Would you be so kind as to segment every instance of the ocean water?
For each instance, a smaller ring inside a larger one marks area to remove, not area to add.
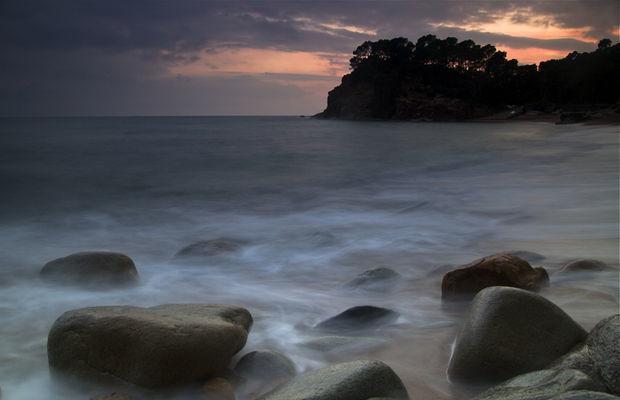
[[[88,398],[97,391],[50,378],[46,355],[46,336],[54,320],[66,310],[87,306],[125,304],[148,306],[166,303],[231,303],[248,307],[256,320],[244,352],[268,347],[291,356],[301,372],[339,361],[367,358],[382,359],[395,369],[416,399],[459,399],[465,393],[449,384],[445,375],[451,344],[463,313],[440,307],[440,281],[445,265],[459,265],[499,251],[528,250],[545,256],[532,264],[546,267],[551,275],[551,287],[543,292],[589,330],[599,319],[618,311],[618,275],[601,273],[568,277],[554,273],[562,263],[575,258],[595,258],[618,266],[618,127],[577,125],[559,126],[543,123],[426,123],[330,121],[291,117],[253,117],[137,118],[68,118],[0,119],[0,388],[8,400]],[[87,250],[115,250],[133,257],[142,278],[139,287],[97,291],[46,285],[37,276],[44,262],[70,253]],[[311,329],[314,324],[351,306],[366,304],[388,307],[402,313],[396,325],[379,333],[384,345],[353,348],[339,354],[324,355],[302,345],[316,336]],[[225,237],[243,241],[243,250],[196,265],[180,265],[171,259],[180,248],[195,241]],[[346,292],[341,286],[364,270],[381,265],[399,271],[405,278],[394,292],[374,296]]]

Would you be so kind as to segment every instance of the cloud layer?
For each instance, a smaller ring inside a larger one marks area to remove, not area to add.
[[[0,115],[143,115],[308,114],[320,111],[325,103],[326,91],[338,83],[340,75],[346,71],[348,56],[361,41],[402,35],[414,39],[428,32],[494,44],[525,62],[535,62],[550,56],[560,56],[572,50],[587,51],[595,47],[597,39],[608,36],[617,41],[619,8],[618,0],[530,1],[408,1],[386,2],[358,1],[319,2],[294,1],[280,2],[263,1],[215,2],[196,0],[175,1],[161,0],[49,0],[4,0],[0,6]]]

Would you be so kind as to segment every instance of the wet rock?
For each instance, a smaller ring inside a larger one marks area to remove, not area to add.
[[[620,315],[614,315],[598,323],[592,330],[588,336],[586,343],[590,351],[590,354],[594,363],[595,370],[612,393],[620,395]]]
[[[365,271],[344,285],[347,289],[360,289],[370,291],[376,291],[380,292],[387,291],[394,288],[398,282],[403,277],[398,273],[390,268],[378,267]]]
[[[546,257],[545,256],[538,253],[529,251],[521,250],[515,250],[517,251],[512,251],[508,252],[508,253],[520,258],[530,263],[540,262],[546,259]]]
[[[50,367],[54,370],[81,377],[98,379],[109,376],[144,387],[155,387],[202,381],[225,369],[233,355],[244,347],[253,319],[248,311],[237,306],[196,304],[169,304],[148,308],[125,306],[91,307],[66,312],[54,322],[48,337],[48,356]]]
[[[315,338],[304,343],[303,346],[312,350],[330,354],[356,354],[363,353],[381,346],[385,344],[384,340],[378,338],[366,337],[336,336],[322,336],[324,337]]]
[[[235,367],[234,372],[245,380],[244,389],[245,393],[263,394],[276,387],[292,379],[296,374],[296,367],[293,361],[284,355],[274,351],[254,351],[245,355],[240,359]]]
[[[532,372],[518,376],[488,390],[478,396],[473,400],[548,400],[555,399],[557,395],[574,390],[586,390],[597,391],[603,389],[588,376],[582,372],[577,370],[567,369],[565,370],[543,370]]]
[[[599,322],[590,332],[584,344],[575,349],[554,362],[548,367],[556,369],[569,368],[577,369],[585,373],[608,388],[613,394],[620,394],[620,315],[613,315]]]
[[[605,393],[601,392],[592,391],[584,390],[576,390],[574,391],[569,391],[561,394],[552,398],[552,400],[620,400],[620,397]]]
[[[532,268],[528,262],[514,255],[507,253],[499,253],[475,261],[450,272],[444,275],[442,282],[442,299],[450,301],[469,300],[475,296],[482,289],[493,286],[508,286],[533,291],[537,291],[549,284],[548,273],[542,268]]]
[[[132,400],[134,399],[130,396],[125,394],[114,392],[113,393],[100,395],[91,398],[90,400]]]
[[[186,260],[186,261],[203,259],[209,257],[227,254],[235,252],[241,249],[241,243],[227,239],[216,239],[214,240],[206,240],[193,243],[181,249],[175,254],[174,258],[178,260]]]
[[[408,399],[407,392],[401,380],[389,366],[379,361],[355,361],[330,366],[298,376],[290,382],[263,396],[259,400],[353,400],[366,399],[374,397],[383,397],[403,399]]]
[[[139,280],[139,276],[132,258],[120,253],[97,251],[92,252],[82,252],[76,253],[60,258],[51,261],[45,264],[40,273],[41,277],[46,280],[58,283],[87,286],[90,287],[113,286],[123,286],[136,284]]]
[[[600,271],[618,271],[618,269],[614,267],[597,260],[587,259],[579,259],[570,262],[561,267],[560,272]]]
[[[397,320],[400,314],[392,310],[380,307],[370,306],[359,306],[350,308],[343,312],[335,316],[316,324],[315,329],[326,332],[336,332],[359,331],[376,329],[394,322]]]
[[[586,338],[586,331],[558,307],[541,296],[524,290],[507,287],[492,287],[483,290],[475,297],[456,339],[453,352],[448,369],[448,373],[452,380],[471,382],[498,382],[524,373],[541,369],[568,352]]]
[[[205,400],[235,400],[235,392],[234,388],[229,381],[224,378],[219,377],[209,379],[202,387],[203,395]]]

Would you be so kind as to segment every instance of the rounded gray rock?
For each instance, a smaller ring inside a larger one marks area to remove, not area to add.
[[[360,331],[376,329],[396,321],[400,315],[399,313],[389,309],[366,305],[368,306],[358,306],[350,308],[339,314],[321,322],[316,325],[315,329],[326,332],[337,332]]]
[[[77,285],[81,285],[91,287],[132,285],[138,282],[139,276],[133,260],[129,257],[123,254],[114,252],[94,251],[75,253],[64,257],[53,260],[45,264],[40,273],[41,277],[46,280],[58,283]]]
[[[272,381],[287,381],[296,375],[296,367],[293,361],[284,355],[275,351],[265,350],[260,351],[255,351],[245,354],[237,363],[234,369],[235,373],[245,379],[256,379]]]
[[[389,366],[379,361],[355,361],[330,366],[298,376],[288,383],[263,396],[259,400],[357,400],[375,397],[384,397],[402,399],[409,399],[408,394],[401,380]]]
[[[66,312],[55,321],[49,333],[47,346],[49,365],[53,370],[80,377],[101,379],[107,376],[145,387],[156,387],[202,381],[225,369],[233,356],[245,345],[252,320],[250,313],[242,307],[222,305],[188,304],[169,304],[150,308],[127,306],[89,307]]]
[[[570,262],[561,267],[560,272],[575,272],[598,271],[618,271],[618,269],[602,262],[597,260],[589,259],[579,259]]]
[[[602,379],[606,386],[615,394],[620,394],[620,315],[613,315],[599,322],[592,330],[588,336],[586,343],[593,361],[595,370]]]
[[[399,273],[389,268],[383,267],[377,267],[363,272],[353,279],[345,284],[344,286],[349,289],[353,289],[382,292],[392,289],[402,277]]]
[[[595,391],[603,389],[588,376],[581,371],[569,369],[563,370],[541,370],[518,376],[497,386],[491,388],[479,395],[473,400],[546,400],[555,399],[555,396],[571,390],[591,390]]]
[[[176,253],[174,257],[175,259],[188,261],[201,259],[235,252],[241,249],[241,245],[235,241],[227,239],[216,239],[212,240],[204,240],[193,243],[183,248]]]
[[[524,290],[507,287],[491,287],[481,291],[475,298],[457,336],[448,369],[448,374],[452,380],[471,382],[498,382],[524,373],[541,369],[568,352],[576,345],[586,339],[586,331],[554,304],[539,295]]]

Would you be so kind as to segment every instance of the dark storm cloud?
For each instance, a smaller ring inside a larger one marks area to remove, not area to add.
[[[188,113],[249,113],[254,106],[242,99],[263,99],[266,93],[273,98],[265,104],[283,107],[280,113],[299,112],[287,99],[301,96],[299,87],[284,83],[285,76],[248,76],[175,79],[168,72],[170,66],[187,63],[225,48],[247,48],[349,54],[361,41],[383,37],[406,36],[413,40],[428,32],[473,39],[480,42],[501,43],[514,48],[533,47],[561,50],[587,50],[593,46],[577,39],[545,39],[461,29],[464,24],[491,22],[500,16],[509,13],[513,21],[545,23],[545,18],[564,28],[581,28],[586,26],[593,37],[608,36],[618,25],[619,2],[615,0],[535,1],[360,1],[356,2],[340,1],[235,2],[231,1],[115,0],[1,0],[0,6],[0,114],[51,114],[158,113],[165,109],[177,114],[189,108]],[[307,112],[319,111],[316,99],[302,104],[314,107]]]

